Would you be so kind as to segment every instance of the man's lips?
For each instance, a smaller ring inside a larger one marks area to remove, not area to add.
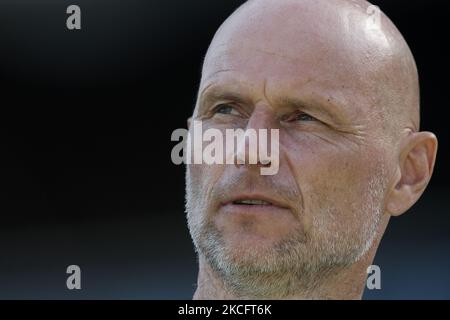
[[[268,208],[270,207],[278,209],[289,209],[289,206],[274,198],[266,195],[260,194],[241,194],[232,196],[222,202],[221,206],[239,206],[251,208],[252,207],[264,207]]]

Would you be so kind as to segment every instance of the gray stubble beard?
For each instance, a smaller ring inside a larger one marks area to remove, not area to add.
[[[270,248],[264,248],[263,253],[252,249],[240,251],[238,255],[231,253],[236,248],[228,248],[221,233],[211,220],[207,220],[207,205],[204,192],[199,184],[192,188],[192,180],[188,169],[186,179],[186,210],[189,229],[199,258],[204,260],[223,283],[229,292],[239,298],[250,299],[283,299],[300,293],[304,296],[318,298],[321,285],[335,274],[355,263],[370,249],[376,236],[382,213],[380,203],[383,183],[378,175],[368,184],[367,199],[361,211],[352,208],[354,214],[365,214],[362,218],[364,222],[356,232],[345,231],[340,233],[329,232],[326,220],[336,215],[330,207],[324,209],[325,213],[314,215],[312,230],[320,230],[319,237],[313,238],[301,230],[291,233]]]

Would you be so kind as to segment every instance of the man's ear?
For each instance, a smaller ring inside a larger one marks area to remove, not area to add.
[[[191,125],[192,119],[192,117],[191,117],[187,119],[187,127],[189,130]]]
[[[436,158],[438,143],[436,136],[432,133],[428,132],[413,133],[407,137],[400,155],[400,161],[398,165],[395,180],[387,200],[386,208],[388,213],[393,216],[398,216],[402,214],[412,207],[421,196],[426,188],[431,178],[434,168]]]

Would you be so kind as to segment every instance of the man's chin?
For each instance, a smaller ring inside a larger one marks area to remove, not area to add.
[[[252,247],[248,246],[248,243],[242,243],[237,245],[233,244],[223,247],[221,251],[221,254],[214,257],[215,263],[216,265],[220,265],[223,270],[221,271],[230,272],[244,273],[249,272],[261,272],[264,270],[272,270],[277,269],[277,265],[279,260],[273,246],[258,244]]]
[[[223,265],[223,262],[233,269],[262,270],[277,269],[282,261],[290,260],[295,249],[305,249],[305,244],[301,243],[302,237],[297,235],[287,234],[283,236],[269,236],[256,230],[236,231],[232,232],[229,230],[223,233],[218,233],[216,228],[216,232],[209,232],[210,236],[214,234],[213,238],[209,237],[209,242],[202,245],[203,249],[208,257]]]
[[[245,215],[236,215],[218,214],[211,222],[223,241],[231,248],[243,248],[240,250],[248,250],[269,249],[273,250],[276,245],[290,239],[295,239],[298,241],[305,241],[303,228],[299,220],[294,219],[291,214],[273,215],[263,215],[259,216]]]
[[[277,245],[280,239],[275,239],[266,237],[259,234],[247,233],[243,234],[236,234],[224,240],[224,251],[227,252],[230,257],[234,257],[234,260],[238,260],[247,257],[251,259],[259,260],[259,257],[263,257],[275,254]]]

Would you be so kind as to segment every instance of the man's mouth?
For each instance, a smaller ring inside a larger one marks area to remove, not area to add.
[[[237,214],[241,216],[248,216],[252,217],[261,216],[272,216],[278,214],[284,214],[291,211],[289,206],[285,203],[278,200],[273,196],[265,194],[256,194],[245,194],[230,196],[229,198],[222,202],[221,207],[222,212],[232,214]]]
[[[222,202],[222,206],[230,205],[233,206],[241,206],[265,208],[278,208],[287,209],[290,207],[285,203],[281,202],[274,197],[265,194],[259,193],[258,194],[254,193],[255,194],[244,194],[232,196]]]
[[[263,200],[255,199],[241,199],[243,200],[238,200],[231,202],[235,205],[243,205],[252,206],[256,205],[261,206],[272,206],[273,204],[269,202]]]

